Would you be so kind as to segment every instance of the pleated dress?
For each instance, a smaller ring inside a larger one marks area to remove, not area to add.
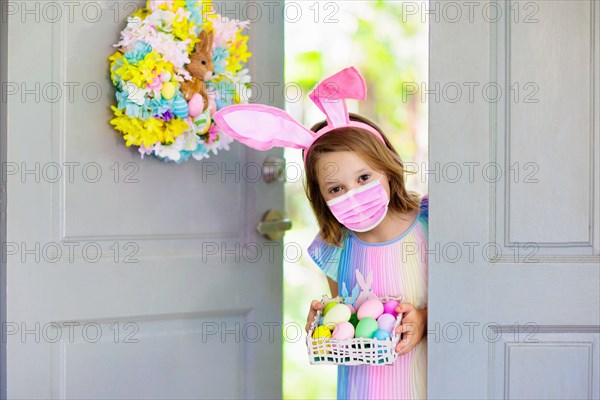
[[[401,235],[388,241],[379,243],[370,243],[362,241],[351,230],[345,237],[340,248],[324,242],[318,233],[308,248],[308,253],[315,262],[327,275],[337,282],[340,292],[343,281],[350,292],[357,282],[354,269],[358,268],[365,278],[371,270],[373,275],[372,290],[378,296],[404,296],[404,302],[412,303],[416,308],[422,309],[427,306],[427,279],[428,194],[421,198],[418,216],[409,228]],[[339,365],[337,380],[337,399],[426,399],[427,347],[427,338],[425,337],[410,352],[398,356],[394,364],[381,366],[369,365],[347,366]]]

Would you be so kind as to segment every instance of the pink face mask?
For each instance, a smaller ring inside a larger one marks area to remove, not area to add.
[[[379,225],[387,213],[389,201],[389,197],[379,178],[360,187],[351,190],[341,196],[328,201],[326,203],[337,220],[349,229],[354,231],[361,232],[369,231]]]

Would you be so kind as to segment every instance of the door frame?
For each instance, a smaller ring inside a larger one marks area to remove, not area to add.
[[[2,328],[0,333],[2,338],[0,342],[0,399],[4,400],[7,398],[6,377],[7,377],[5,328],[6,326],[6,302],[7,298],[6,293],[7,282],[6,269],[6,211],[7,187],[6,167],[7,156],[6,152],[7,136],[7,102],[5,98],[4,90],[0,88],[0,184],[0,245],[1,249],[0,262],[0,324]],[[8,22],[4,15],[0,13],[0,84],[7,81],[8,72],[7,70],[8,62],[7,58],[8,34]],[[6,9],[4,6],[5,0],[0,0],[0,7],[2,10]]]

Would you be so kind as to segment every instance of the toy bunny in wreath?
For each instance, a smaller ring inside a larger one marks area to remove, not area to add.
[[[205,29],[198,34],[199,41],[196,45],[194,50],[190,56],[190,63],[186,65],[186,69],[192,76],[191,80],[182,82],[181,87],[181,91],[186,101],[192,100],[196,103],[201,98],[203,102],[201,111],[208,109],[209,101],[205,82],[209,80],[214,75],[214,65],[212,57],[212,49],[214,36],[213,32],[207,33]]]

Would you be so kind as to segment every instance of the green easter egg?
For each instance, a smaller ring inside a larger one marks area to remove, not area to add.
[[[350,318],[349,321],[354,327],[356,330],[357,324],[358,326],[359,321],[357,317],[357,313],[353,313]]]
[[[370,317],[365,317],[359,321],[358,326],[357,324],[355,336],[357,338],[372,338],[375,332],[379,329],[378,324],[376,320]]]
[[[325,316],[331,308],[332,308],[338,304],[339,303],[333,302],[329,302],[323,309],[323,316]]]

